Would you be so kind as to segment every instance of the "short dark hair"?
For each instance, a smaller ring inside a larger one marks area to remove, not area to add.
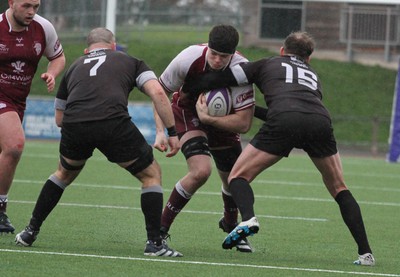
[[[220,24],[213,27],[209,34],[208,46],[212,49],[221,53],[234,54],[239,41],[239,35],[237,30],[233,26]]]
[[[290,54],[292,54],[298,56],[303,59],[306,59],[310,57],[314,50],[315,46],[315,42],[312,36],[306,32],[296,31],[298,32],[293,32],[287,36],[284,42],[283,47],[285,51],[285,53]]]
[[[104,43],[111,44],[115,42],[115,38],[113,33],[108,29],[101,27],[93,29],[89,32],[89,33],[87,37],[87,45],[90,46],[93,44],[98,43]]]

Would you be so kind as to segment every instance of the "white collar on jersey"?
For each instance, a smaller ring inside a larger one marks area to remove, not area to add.
[[[7,22],[9,26],[9,32],[12,32],[12,26],[8,17],[8,13],[10,10],[11,9],[7,9],[5,13],[5,15]],[[28,31],[28,26],[25,26],[25,30]]]
[[[112,50],[109,48],[97,48],[93,49],[87,52],[89,53],[98,51],[103,50]]]

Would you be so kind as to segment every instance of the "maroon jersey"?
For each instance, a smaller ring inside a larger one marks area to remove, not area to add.
[[[49,21],[38,15],[35,15],[30,25],[23,32],[13,32],[5,11],[0,16],[0,113],[2,108],[7,109],[12,105],[17,112],[22,113],[25,109],[26,103],[26,99],[30,91],[32,80],[37,69],[40,58],[44,55],[50,61],[62,55],[63,51],[56,32],[53,26]]]

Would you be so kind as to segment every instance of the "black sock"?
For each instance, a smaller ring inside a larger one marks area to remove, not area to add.
[[[163,194],[159,192],[147,192],[141,194],[141,208],[144,215],[147,234],[148,239],[156,243],[156,245],[160,245],[161,243],[160,229],[161,225],[161,216],[163,204]]]
[[[47,180],[42,189],[38,198],[34,209],[32,215],[29,226],[34,230],[39,230],[42,224],[47,217],[58,203],[65,189],[63,189],[50,180]]]
[[[351,233],[358,246],[358,254],[372,253],[367,237],[362,217],[360,208],[358,204],[354,198],[349,190],[344,190],[339,192],[335,199],[339,206],[344,221]]]
[[[252,189],[248,181],[242,178],[234,178],[229,184],[229,190],[240,212],[242,219],[242,221],[246,221],[250,219],[255,216],[254,211],[254,194]]]

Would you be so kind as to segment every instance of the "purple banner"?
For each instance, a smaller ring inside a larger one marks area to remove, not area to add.
[[[400,162],[400,59],[399,61],[399,67],[396,82],[393,101],[392,114],[390,130],[389,145],[389,152],[387,155],[387,162]]]

